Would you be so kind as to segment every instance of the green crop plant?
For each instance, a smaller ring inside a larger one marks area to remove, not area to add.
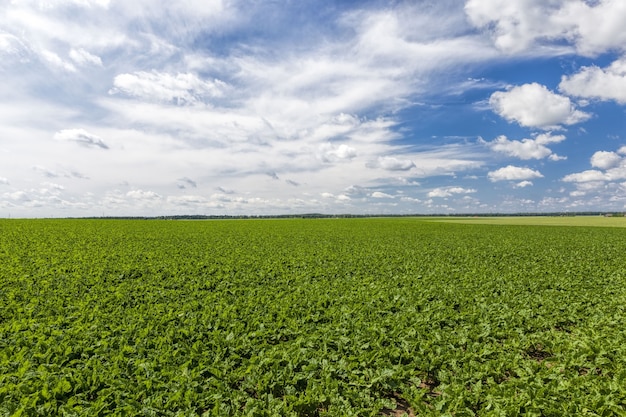
[[[401,409],[418,416],[561,416],[566,415],[615,416],[626,414],[626,242],[622,228],[511,225],[457,224],[410,218],[385,219],[323,219],[186,221],[136,220],[0,220],[0,416],[370,416],[393,415]]]

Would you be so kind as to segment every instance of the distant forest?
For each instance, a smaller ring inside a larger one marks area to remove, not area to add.
[[[86,219],[132,219],[155,220],[206,220],[229,219],[265,219],[300,218],[304,219],[331,218],[354,218],[395,217],[522,217],[526,216],[547,217],[588,216],[625,217],[625,212],[610,212],[594,211],[592,212],[563,212],[529,213],[525,212],[515,213],[477,213],[437,214],[329,214],[315,213],[272,215],[181,215],[147,216],[109,216],[87,217],[79,217]]]

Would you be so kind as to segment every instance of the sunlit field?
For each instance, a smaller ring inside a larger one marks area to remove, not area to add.
[[[626,241],[623,229],[596,226],[624,224],[624,218],[544,218],[450,219],[380,218],[366,219],[219,220],[215,221],[116,220],[0,220],[0,416],[401,416],[515,416],[614,416],[626,415]]]
[[[555,226],[576,226],[599,227],[626,227],[626,217],[585,216],[513,216],[509,217],[456,217],[434,218],[430,220],[458,223],[479,224],[508,225],[532,225]]]

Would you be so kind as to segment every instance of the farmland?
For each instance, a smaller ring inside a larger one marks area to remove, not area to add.
[[[407,218],[369,219],[184,221],[96,220],[0,220],[0,416],[99,415],[194,416],[362,416],[401,415],[402,410],[416,415],[493,416],[626,415],[626,232],[623,228],[575,226],[464,224]]]
[[[526,216],[504,217],[449,217],[433,218],[430,220],[456,223],[479,224],[506,225],[528,225],[559,226],[575,226],[598,227],[626,227],[626,217],[606,217],[597,216]]]

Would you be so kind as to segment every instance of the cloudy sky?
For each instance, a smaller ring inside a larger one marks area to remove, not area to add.
[[[1,0],[0,15],[0,217],[29,217],[201,214],[365,213],[448,213],[625,210],[626,203],[626,4],[624,0],[415,0],[411,1],[287,0]]]

